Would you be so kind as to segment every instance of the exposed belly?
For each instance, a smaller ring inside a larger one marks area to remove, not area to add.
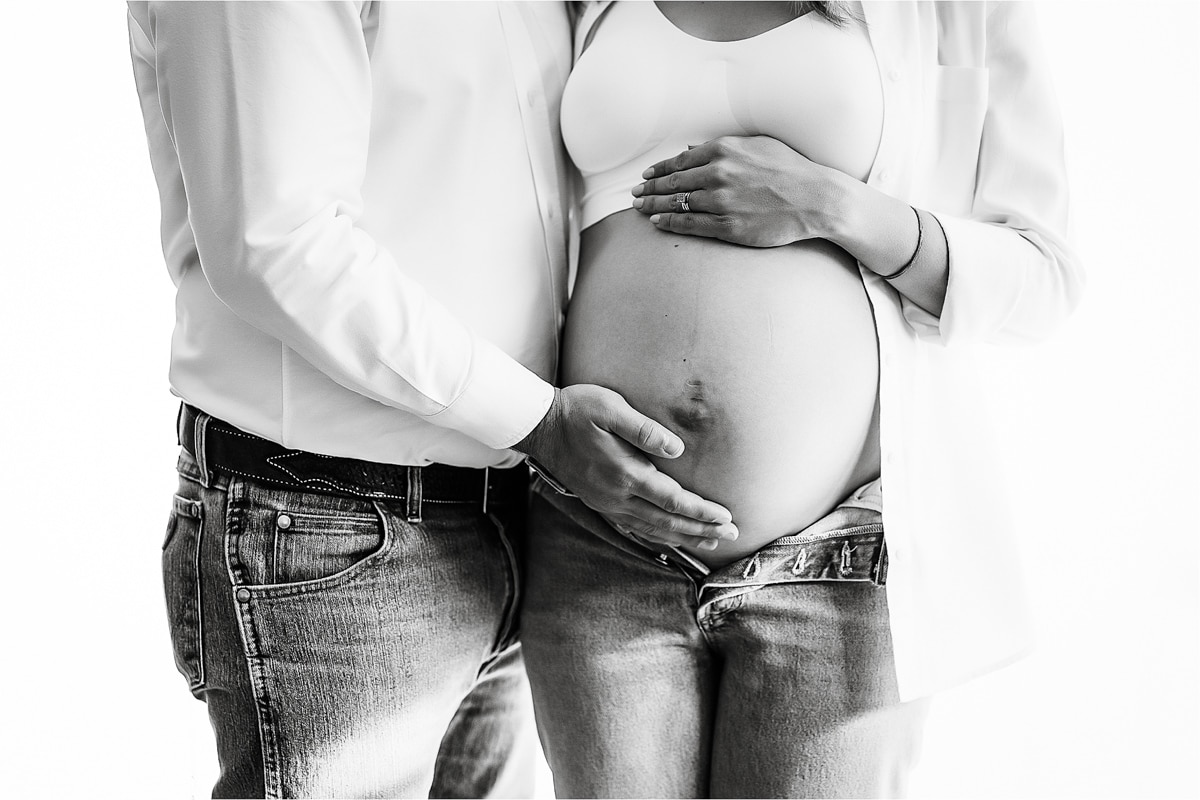
[[[814,241],[767,249],[742,247],[715,240],[667,234],[656,230],[643,215],[631,210],[610,216],[584,231],[578,277],[567,317],[562,366],[564,384],[594,383],[620,392],[634,407],[676,432],[687,446],[680,459],[656,461],[658,467],[691,490],[730,509],[741,533],[737,542],[723,542],[716,551],[687,550],[710,565],[726,564],[820,518],[855,488],[879,474],[877,403],[877,343],[871,309],[854,259],[831,243]]]

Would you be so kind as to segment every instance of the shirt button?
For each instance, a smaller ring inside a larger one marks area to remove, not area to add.
[[[277,519],[277,524],[278,528],[285,530],[289,529],[292,524],[292,518],[286,514],[280,514]]]
[[[893,358],[890,353],[886,353],[881,357],[881,362],[884,367],[890,367],[893,362]]]
[[[898,80],[901,74],[899,70],[893,68],[888,71],[887,76],[889,80],[894,82]]]
[[[249,602],[251,595],[250,591],[244,588],[240,588],[236,591],[235,596],[237,601],[243,603]]]
[[[890,179],[891,174],[890,170],[886,169],[881,169],[878,173],[878,178],[880,182],[886,181]]]
[[[536,107],[538,100],[538,92],[533,89],[529,89],[526,94],[526,98],[527,102],[530,107]]]
[[[895,465],[896,461],[896,456],[894,452],[889,452],[886,456],[886,463],[890,465]]]

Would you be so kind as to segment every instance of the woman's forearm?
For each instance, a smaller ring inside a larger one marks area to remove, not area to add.
[[[839,213],[830,215],[828,239],[844,249],[870,270],[885,277],[897,273],[915,255],[912,264],[897,277],[888,281],[897,291],[934,316],[940,316],[944,304],[948,281],[949,261],[947,241],[940,225],[931,213],[913,207],[848,176],[837,172],[833,178]],[[916,217],[920,214],[920,231]]]
[[[633,189],[634,206],[661,230],[693,236],[706,236],[748,246],[769,247],[820,237],[837,244],[871,270],[883,276],[896,274],[917,250],[918,226],[913,207],[833,168],[819,165],[776,139],[765,136],[720,137],[653,165],[645,173],[647,180]],[[889,282],[897,291],[937,318],[941,315],[948,284],[948,248],[943,230],[930,212],[921,211],[921,245],[911,266]],[[678,197],[689,197],[691,208],[685,211],[676,202]]]

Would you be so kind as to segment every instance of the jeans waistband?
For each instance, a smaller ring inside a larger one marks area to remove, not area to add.
[[[869,523],[850,527],[840,527],[824,535],[806,539],[800,535],[783,537],[748,556],[714,571],[705,578],[708,587],[752,586],[789,582],[817,581],[868,582],[880,586],[886,585],[888,558],[882,523]]]
[[[880,586],[886,585],[888,561],[881,511],[858,502],[859,491],[827,514],[796,533],[775,540],[743,558],[726,565],[711,569],[680,549],[654,543],[622,533],[576,498],[561,495],[540,479],[534,481],[534,491],[578,524],[600,538],[636,557],[657,561],[660,565],[680,570],[706,589],[762,586],[785,582],[828,581],[870,583]]]
[[[394,465],[319,454],[289,448],[241,430],[185,403],[181,406],[178,422],[178,442],[196,461],[204,483],[210,486],[214,474],[220,472],[269,484],[318,493],[399,501],[406,504],[408,521],[420,522],[425,503],[478,503],[485,513],[489,508],[526,503],[529,480],[528,468],[523,465],[507,469],[458,467],[438,464],[423,466]]]

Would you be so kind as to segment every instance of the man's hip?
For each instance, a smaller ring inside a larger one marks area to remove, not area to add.
[[[251,457],[212,447],[213,431],[224,427],[210,420],[203,429],[207,442],[188,441],[179,461],[180,480],[163,549],[164,581],[176,661],[195,695],[208,702],[223,768],[217,796],[385,794],[391,796],[424,795],[434,781],[446,791],[447,777],[435,775],[435,763],[458,763],[453,779],[466,794],[485,796],[491,789],[484,774],[465,774],[442,734],[471,727],[456,723],[464,697],[471,698],[478,724],[494,728],[490,760],[505,763],[518,745],[519,731],[527,722],[524,676],[515,639],[519,597],[517,567],[524,517],[524,493],[506,483],[499,499],[482,479],[477,496],[467,483],[440,485],[431,494],[404,469],[404,483],[381,487],[379,474],[343,493],[347,472],[337,472],[338,486],[317,491],[253,477]],[[461,485],[469,496],[447,495]]]

